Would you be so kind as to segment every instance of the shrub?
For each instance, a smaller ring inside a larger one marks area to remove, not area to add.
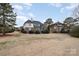
[[[35,34],[40,34],[40,31],[36,30],[38,31],[35,31]]]
[[[60,32],[63,33],[69,33],[70,30],[68,29],[62,28]]]
[[[35,32],[33,31],[29,31],[29,34],[33,34]]]
[[[21,32],[23,33],[27,33],[23,28],[22,26],[21,28]]]
[[[48,34],[50,32],[47,30],[43,30],[42,33]]]
[[[79,25],[77,26],[73,26],[70,31],[70,35],[75,37],[79,37]]]
[[[15,31],[20,31],[22,30],[18,27],[15,27]]]

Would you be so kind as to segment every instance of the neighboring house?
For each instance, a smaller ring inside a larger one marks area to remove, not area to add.
[[[34,30],[40,32],[40,34],[43,29],[42,26],[44,25],[40,22],[38,21],[34,21],[33,20]]]
[[[62,28],[63,28],[63,24],[59,22],[57,22],[55,23],[50,25],[50,33],[57,32],[57,33],[61,32]]]
[[[34,27],[33,22],[30,20],[28,20],[24,23],[23,28],[26,32],[32,31]]]
[[[79,25],[79,17],[75,19],[74,24],[75,25]]]
[[[38,31],[41,32],[42,28],[42,23],[38,21],[27,20],[24,24],[23,27],[24,30],[29,33],[29,31],[33,31],[34,32]]]
[[[79,24],[79,22],[78,21],[74,23],[73,21],[69,20],[64,21],[64,23],[57,22],[55,23],[47,24],[45,23],[43,24],[40,22],[39,21],[27,20],[23,25],[22,27],[25,32],[30,33],[28,32],[32,31],[35,32],[33,33],[38,32],[42,33],[41,32],[43,33],[45,31],[46,32],[47,31],[51,33],[58,33],[62,32],[65,33],[69,32],[71,28],[73,25],[74,24]],[[47,30],[46,31],[46,29],[47,29]]]

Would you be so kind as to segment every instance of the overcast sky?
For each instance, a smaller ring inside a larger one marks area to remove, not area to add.
[[[73,3],[68,4],[70,3],[13,3],[15,4],[11,4],[14,9],[14,12],[18,13],[17,14],[16,22],[17,26],[22,26],[24,22],[28,20],[29,19],[33,18],[33,20],[35,20],[39,21],[43,23],[47,18],[52,18],[53,21],[56,22],[58,21],[63,22],[66,17],[68,17],[72,16],[72,13],[75,7],[76,7],[79,5],[76,3],[77,4]]]

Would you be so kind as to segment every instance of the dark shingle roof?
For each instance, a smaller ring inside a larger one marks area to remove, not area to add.
[[[37,21],[33,21],[34,24],[43,24],[41,22]]]
[[[27,23],[39,24],[43,25],[42,24],[42,23],[38,21],[27,20],[24,24],[25,25]]]
[[[62,25],[62,23],[61,22],[58,22],[54,23],[54,25]]]
[[[27,23],[32,23],[32,21],[31,20],[27,20],[23,25],[25,25]]]

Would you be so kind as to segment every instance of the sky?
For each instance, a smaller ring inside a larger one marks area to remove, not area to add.
[[[34,20],[39,21],[43,23],[44,23],[46,19],[51,18],[52,18],[52,20],[54,23],[60,21],[58,22],[62,22],[66,19],[64,18],[70,17],[74,14],[73,13],[74,8],[78,6],[78,4],[76,3],[11,3],[11,4],[14,9],[13,11],[17,14],[16,20],[16,24],[18,24],[15,26],[23,26],[24,22],[27,21],[27,20],[32,18]]]

